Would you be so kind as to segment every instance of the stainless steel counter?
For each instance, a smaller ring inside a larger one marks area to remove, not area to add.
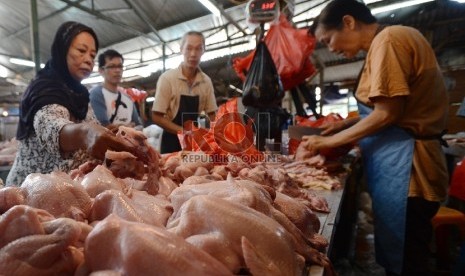
[[[349,174],[340,182],[344,183],[343,188],[335,191],[325,190],[315,191],[319,196],[323,196],[327,200],[330,211],[329,213],[317,213],[321,225],[319,233],[327,239],[329,243],[326,253],[331,259],[332,253],[336,254],[348,254],[344,250],[349,250],[349,245],[355,225],[357,213],[357,207],[358,195],[360,188],[361,166],[357,157],[350,164]],[[313,276],[320,276],[324,275],[324,271],[323,267],[313,265],[308,268],[308,272],[304,275]],[[337,244],[338,239],[344,241],[343,247]]]

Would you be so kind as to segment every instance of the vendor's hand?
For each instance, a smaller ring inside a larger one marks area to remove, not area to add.
[[[116,137],[115,133],[110,130],[109,129],[96,124],[88,124],[87,129],[86,141],[87,149],[88,153],[93,157],[104,161],[106,150],[118,151],[124,151],[133,153],[137,150],[127,143],[117,137]]]
[[[311,135],[313,136],[304,136],[303,135],[302,140],[297,149],[295,155],[295,159],[299,161],[303,161],[304,160],[312,157],[318,154],[319,153],[319,149],[318,145],[320,144],[319,140],[324,139],[324,137],[315,135]]]
[[[310,152],[313,156],[314,155],[318,154],[319,150],[328,147],[328,143],[331,138],[332,137],[325,137],[317,135],[312,135],[310,136],[304,136],[303,135],[301,144],[305,145],[306,150]]]
[[[325,136],[327,135],[331,135],[336,133],[339,132],[347,127],[347,125],[344,120],[340,121],[339,121],[327,123],[322,124],[319,128],[322,129],[321,135]]]

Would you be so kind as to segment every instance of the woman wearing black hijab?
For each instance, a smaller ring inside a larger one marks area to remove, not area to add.
[[[90,75],[94,65],[94,61],[98,48],[98,41],[95,32],[89,27],[77,22],[64,22],[57,31],[51,49],[51,58],[43,69],[39,71],[24,93],[20,106],[20,120],[17,133],[19,144],[17,155],[6,181],[6,186],[20,186],[29,173],[49,173],[53,171],[61,171],[68,172],[93,157],[102,160],[107,149],[134,152],[135,150],[129,147],[121,141],[109,130],[99,125],[89,105],[89,94],[87,88],[81,84],[82,80]]]

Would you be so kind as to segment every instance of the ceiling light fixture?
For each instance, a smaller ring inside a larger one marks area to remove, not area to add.
[[[9,70],[7,68],[2,65],[0,65],[0,77],[4,78],[8,77],[9,74]]]
[[[363,1],[366,5],[378,2],[382,1],[380,0],[365,0]]]
[[[209,0],[198,0],[201,4],[205,6],[210,12],[216,16],[221,16],[221,13],[219,9]]]
[[[9,61],[14,64],[26,66],[31,67],[35,67],[35,63],[32,61],[23,59],[15,58],[10,58]],[[42,64],[39,66],[42,68],[46,65]]]
[[[9,61],[14,64],[27,66],[30,67],[35,67],[35,63],[33,61],[27,60],[16,58],[10,58]]]
[[[398,9],[407,7],[421,4],[434,1],[435,0],[413,0],[409,1],[404,1],[397,3],[384,6],[377,8],[375,8],[371,9],[371,13],[374,14],[376,14],[390,11]]]
[[[104,80],[102,76],[97,76],[93,77],[89,77],[81,81],[81,84],[91,84],[104,82],[102,81]]]

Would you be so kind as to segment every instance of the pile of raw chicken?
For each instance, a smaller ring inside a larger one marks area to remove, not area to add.
[[[316,160],[299,161],[289,160],[279,163],[263,163],[249,164],[237,161],[219,165],[210,162],[202,152],[179,153],[161,157],[147,142],[143,133],[121,127],[117,135],[140,148],[140,155],[123,152],[107,152],[105,160],[89,162],[70,173],[30,174],[20,187],[5,187],[0,190],[0,275],[7,275],[263,275],[302,275],[306,265],[313,264],[325,267],[327,272],[332,273],[331,263],[324,253],[328,243],[318,232],[320,223],[314,211],[329,212],[327,201],[308,189],[301,188],[301,184],[311,178],[337,186],[338,181],[309,163]]]

